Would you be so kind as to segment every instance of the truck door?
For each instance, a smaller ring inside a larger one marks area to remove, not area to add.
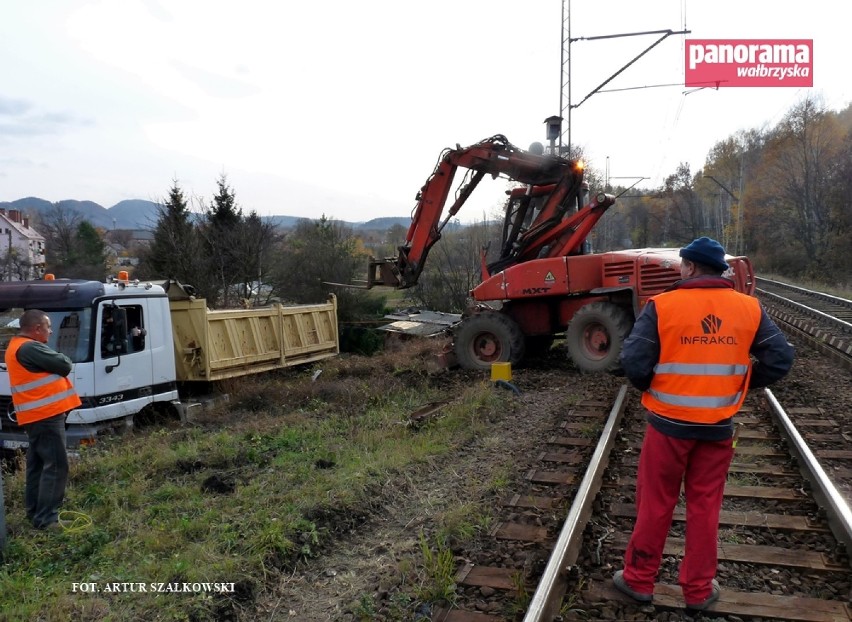
[[[106,300],[99,305],[97,321],[97,341],[94,346],[96,407],[109,411],[105,419],[134,414],[151,403],[152,398],[153,370],[152,351],[148,334],[149,301],[144,298]]]

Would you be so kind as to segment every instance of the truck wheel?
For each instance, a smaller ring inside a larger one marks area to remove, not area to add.
[[[492,363],[501,362],[519,363],[524,358],[524,336],[516,323],[509,317],[497,312],[486,312],[471,316],[463,321],[455,331],[454,352],[461,367],[473,370],[489,370]]]
[[[566,335],[566,343],[570,357],[580,370],[586,372],[612,371],[618,368],[621,348],[632,327],[633,320],[631,315],[623,308],[611,303],[597,302],[584,306],[578,310],[570,322]]]

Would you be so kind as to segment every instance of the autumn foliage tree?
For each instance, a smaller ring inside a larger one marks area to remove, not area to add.
[[[844,218],[849,206],[849,198],[838,195],[835,189],[844,184],[849,168],[844,159],[848,162],[849,125],[844,126],[839,116],[826,110],[817,100],[807,98],[791,109],[780,123],[768,133],[747,198],[747,209],[754,213],[749,222],[749,232],[768,268],[795,276],[821,277],[835,263],[838,250],[838,234],[847,240],[844,254],[848,254],[848,225]]]
[[[638,247],[677,246],[704,234],[720,240],[729,252],[749,255],[759,271],[776,273],[784,276],[849,281],[852,276],[852,219],[849,200],[852,181],[852,106],[838,112],[827,110],[818,98],[808,96],[792,107],[776,126],[768,129],[750,129],[720,140],[709,153],[703,169],[692,175],[683,163],[659,189],[634,193],[638,197],[624,202],[624,215],[633,244]]]

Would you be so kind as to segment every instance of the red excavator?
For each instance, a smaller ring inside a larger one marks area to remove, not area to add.
[[[367,287],[388,286],[403,290],[416,284],[431,248],[441,237],[441,233],[485,176],[503,176],[523,185],[510,191],[506,206],[499,257],[488,264],[482,252],[482,282],[469,292],[474,303],[453,330],[453,351],[459,364],[466,369],[487,369],[495,362],[520,363],[524,358],[547,351],[558,334],[564,333],[568,354],[581,371],[603,371],[618,368],[618,354],[636,316],[649,297],[663,291],[681,277],[678,249],[638,249],[588,254],[586,240],[593,227],[615,201],[614,196],[600,192],[587,201],[581,161],[516,148],[501,134],[467,147],[444,150],[435,169],[418,194],[410,228],[397,257],[369,260]],[[738,290],[752,295],[755,286],[752,265],[746,257],[729,257],[730,273]],[[453,179],[459,167],[469,170],[453,204],[445,210]]]

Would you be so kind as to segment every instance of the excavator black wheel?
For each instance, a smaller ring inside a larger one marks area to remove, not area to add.
[[[475,370],[489,370],[492,363],[501,362],[519,363],[525,355],[524,336],[516,322],[507,316],[498,312],[487,311],[466,318],[455,330],[454,353],[461,368]]]
[[[595,302],[582,307],[576,313],[569,324],[566,336],[566,344],[570,357],[578,368],[584,372],[615,371],[619,366],[619,357],[622,346],[632,327],[633,321],[632,315],[625,309],[615,304],[603,302]]]

